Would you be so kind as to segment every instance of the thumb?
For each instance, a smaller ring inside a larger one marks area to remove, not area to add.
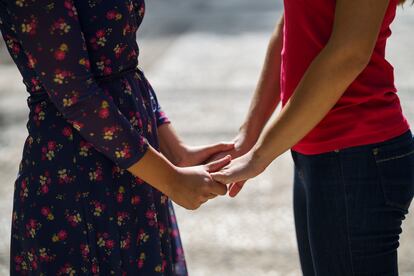
[[[210,173],[211,177],[216,181],[223,184],[228,185],[226,184],[231,184],[232,182],[229,178],[231,177],[227,176],[221,172],[219,171],[217,172]]]
[[[219,170],[230,163],[231,161],[231,156],[229,155],[226,156],[218,160],[212,162],[208,164],[204,165],[207,171],[207,172],[212,173],[210,172],[215,172]]]

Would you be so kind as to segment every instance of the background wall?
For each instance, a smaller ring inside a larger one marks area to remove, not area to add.
[[[213,0],[207,1],[149,0],[147,4],[147,14],[138,38],[141,48],[141,66],[156,90],[160,101],[178,131],[188,143],[194,145],[232,139],[243,120],[259,74],[269,36],[281,13],[281,1],[267,0]],[[264,174],[249,182],[237,199],[224,197],[208,203],[195,213],[177,207],[176,209],[190,272],[192,276],[211,275],[253,275],[258,276],[273,275],[300,275],[292,213],[292,162],[288,152],[273,163]],[[1,40],[0,48],[0,275],[8,275],[8,256],[13,185],[27,132],[25,125],[28,113],[26,102],[27,93],[22,84],[20,75],[8,56]],[[414,24],[414,8],[399,9],[397,18],[393,26],[394,35],[389,44],[388,56],[395,69],[397,82],[405,113],[414,126],[414,62],[412,28]],[[401,275],[414,275],[414,214],[406,220],[400,253]]]

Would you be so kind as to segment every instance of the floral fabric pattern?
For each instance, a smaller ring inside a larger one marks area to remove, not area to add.
[[[157,127],[170,122],[159,104],[155,92],[138,65],[139,48],[136,42],[136,36],[145,12],[144,0],[105,1],[101,0],[0,0],[0,28],[10,54],[21,74],[28,93],[27,103],[29,110],[27,125],[28,135],[25,142],[15,186],[13,203],[10,270],[12,275],[187,275],[186,265],[172,203],[166,196],[125,170],[143,157],[149,145],[159,150]]]

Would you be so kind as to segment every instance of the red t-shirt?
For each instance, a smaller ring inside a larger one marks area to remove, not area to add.
[[[393,68],[385,58],[386,41],[391,34],[390,25],[395,17],[398,0],[391,0],[383,22],[374,52],[368,65],[352,84],[348,88],[336,104],[322,121],[296,145],[291,149],[304,154],[317,154],[354,146],[363,145],[380,142],[393,138],[407,131],[410,127],[402,112],[399,99],[396,93]],[[282,107],[293,93],[309,65],[324,47],[328,41],[331,33],[334,19],[335,0],[313,0],[309,1],[299,0],[294,1],[285,0],[284,40],[282,54],[281,77],[281,91]]]

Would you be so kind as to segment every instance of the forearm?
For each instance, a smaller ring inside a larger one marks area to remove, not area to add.
[[[340,47],[328,45],[313,61],[290,99],[277,118],[264,133],[255,147],[255,154],[264,164],[268,164],[281,154],[292,147],[298,142],[318,124],[327,114],[337,102],[346,89],[360,73],[366,65],[366,59],[360,57],[363,55],[351,55],[345,54]]]
[[[250,106],[247,116],[241,130],[245,132],[246,137],[254,144],[257,140],[262,130],[279,103],[280,99],[280,78],[281,58],[281,54],[283,43],[283,33],[284,17],[283,14],[271,37],[268,47],[264,63],[256,89],[253,97]]]
[[[128,171],[148,183],[155,188],[167,195],[170,196],[173,188],[171,184],[178,179],[179,174],[174,165],[169,161],[161,154],[154,149],[153,147],[149,146],[148,150],[142,158],[135,164],[128,168]]]
[[[185,153],[185,147],[183,143],[174,129],[171,123],[167,124],[164,124],[158,127],[158,133],[160,145],[160,150],[163,155],[175,165],[181,162],[181,158]]]

